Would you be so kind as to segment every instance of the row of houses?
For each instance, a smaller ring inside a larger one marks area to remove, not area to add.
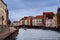
[[[59,27],[60,24],[59,24],[60,23],[60,20],[59,20],[60,18],[59,18],[60,17],[59,15],[60,15],[60,8],[59,7],[56,14],[52,12],[43,12],[43,15],[39,15],[34,17],[33,16],[27,16],[27,17],[24,17],[19,21],[20,25],[31,26],[32,27],[33,26],[53,27],[53,28],[56,27],[56,28]],[[59,22],[59,23],[58,22]],[[59,25],[58,24],[59,24]]]
[[[15,26],[13,27],[18,26],[20,25],[19,22],[19,21],[15,21],[11,22],[10,26]]]

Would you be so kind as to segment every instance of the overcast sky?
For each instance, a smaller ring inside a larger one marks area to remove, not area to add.
[[[11,21],[16,21],[21,19],[22,17],[27,16],[31,16],[42,15],[44,11],[45,12],[52,12],[56,13],[57,11],[58,6],[60,6],[60,0],[4,0],[8,7],[9,13],[9,17]]]

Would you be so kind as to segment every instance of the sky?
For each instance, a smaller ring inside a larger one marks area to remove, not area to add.
[[[60,0],[4,0],[4,1],[7,5],[9,12],[9,19],[12,21],[18,21],[25,16],[31,16],[42,15],[44,11],[45,12],[54,12],[56,14],[58,7],[60,7]]]

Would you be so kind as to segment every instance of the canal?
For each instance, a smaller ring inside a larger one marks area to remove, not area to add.
[[[29,29],[25,30],[23,29],[19,29],[19,32],[16,38],[16,40],[60,40],[60,32],[48,30],[38,29]]]

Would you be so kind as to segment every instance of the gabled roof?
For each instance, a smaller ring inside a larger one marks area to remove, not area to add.
[[[44,17],[42,16],[36,16],[36,19],[42,19]]]
[[[46,17],[50,16],[54,16],[54,13],[52,12],[43,12],[43,16],[47,16]]]

